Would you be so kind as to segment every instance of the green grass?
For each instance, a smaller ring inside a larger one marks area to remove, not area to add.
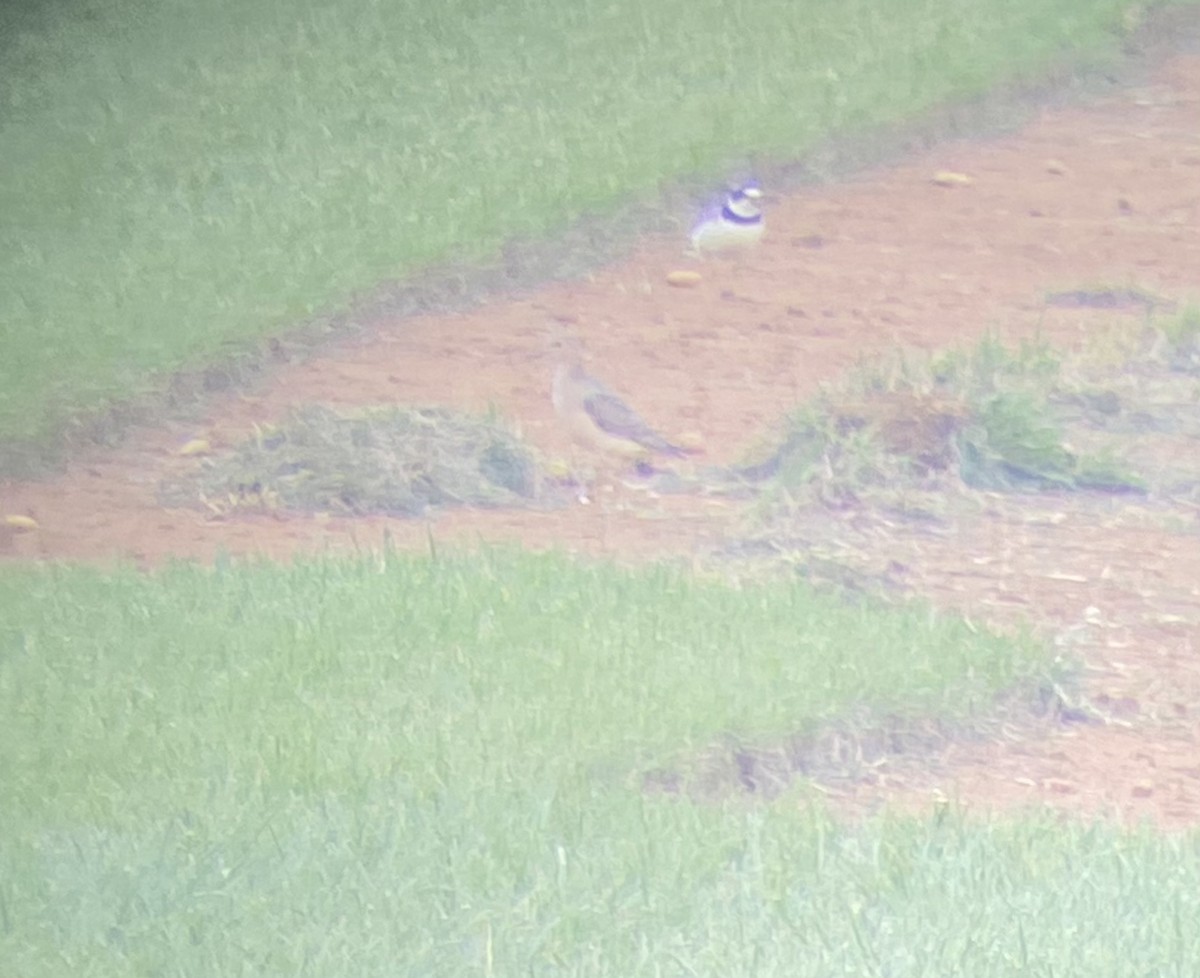
[[[922,109],[1061,62],[1102,59],[1115,50],[1123,0],[1027,0],[1023,2],[855,0],[715,0],[451,3],[343,1],[337,4],[172,0],[137,12],[117,0],[68,1],[5,13],[0,86],[0,349],[0,442],[38,442],[58,432],[70,417],[161,387],[169,372],[210,362],[388,279],[450,256],[472,259],[491,254],[507,237],[550,232],[583,213],[608,211],[630,198],[655,197],[662,181],[700,173],[720,178],[726,165],[753,156],[791,159],[827,136],[911,116]]]
[[[0,961],[25,978],[63,974],[637,974],[742,971],[815,974],[818,964],[867,959],[853,941],[856,927],[877,953],[946,962],[956,954],[982,963],[1018,946],[1011,916],[969,906],[968,896],[1027,905],[1093,901],[1096,911],[1115,912],[1102,894],[1121,880],[1154,896],[1136,909],[1146,924],[1200,890],[1162,841],[1125,842],[1105,833],[898,824],[856,831],[838,829],[795,797],[766,811],[734,795],[702,802],[642,792],[640,773],[702,752],[728,736],[753,745],[814,728],[854,709],[970,717],[986,709],[997,689],[1046,676],[1051,667],[1035,643],[1001,638],[921,610],[850,608],[795,584],[734,588],[661,568],[626,572],[557,558],[496,554],[428,559],[383,555],[274,567],[222,563],[211,569],[180,565],[153,575],[64,568],[0,571]],[[1182,938],[1162,929],[1144,952],[1157,957]],[[952,920],[993,928],[972,948]],[[952,914],[931,930],[906,930],[917,914]],[[1025,941],[1053,943],[1041,921]]]
[[[696,800],[641,792],[641,773],[686,764],[727,740],[765,747],[859,711],[971,720],[1004,688],[1051,675],[1043,650],[922,611],[843,606],[791,582],[736,589],[658,568],[629,572],[515,555],[419,560],[387,555],[272,566],[173,567],[155,575],[66,568],[0,570],[0,973],[19,975],[426,975],[1001,976],[1194,975],[1200,958],[1198,839],[1040,821],[976,823],[959,816],[840,825],[810,805],[801,785],[769,807],[737,795]],[[0,11],[0,443],[48,438],[76,413],[155,389],[171,370],[204,364],[378,283],[445,257],[484,257],[512,234],[537,235],[633,198],[654,198],[661,180],[713,173],[751,153],[789,159],[830,134],[862,129],[1069,59],[1110,54],[1123,0],[921,4],[860,0],[447,4],[166,2],[137,9],[109,0]]]
[[[1172,365],[1185,369],[1195,369],[1200,360],[1200,303],[1193,302],[1185,305],[1175,316],[1161,317],[1157,322],[1169,347]]]
[[[1124,459],[1129,443],[1111,435],[1085,452],[1067,446],[1089,422],[1077,405],[1112,404],[1107,411],[1115,417],[1124,411],[1119,397],[1106,385],[1135,363],[1132,353],[1104,374],[1090,368],[1086,357],[1056,351],[1041,340],[1009,345],[991,334],[969,348],[957,348],[931,355],[900,352],[863,364],[796,409],[784,422],[783,442],[766,461],[742,470],[754,477],[770,476],[767,508],[782,493],[787,511],[800,502],[839,504],[870,499],[891,501],[914,492],[952,494],[963,486],[994,491],[1142,491],[1147,483]],[[1175,350],[1183,347],[1166,329],[1184,333],[1173,318],[1162,334]],[[1090,369],[1096,380],[1081,384],[1081,376]]]

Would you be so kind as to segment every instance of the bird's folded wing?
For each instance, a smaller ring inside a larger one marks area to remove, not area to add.
[[[618,396],[605,392],[592,392],[584,398],[583,407],[594,424],[607,435],[640,445],[654,451],[670,454],[681,454],[682,450],[668,442],[654,430]]]

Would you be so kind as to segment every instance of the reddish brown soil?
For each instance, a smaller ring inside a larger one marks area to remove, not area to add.
[[[0,511],[36,516],[40,530],[0,537],[0,551],[16,558],[130,559],[151,564],[173,555],[208,559],[219,551],[287,556],[296,552],[378,544],[386,530],[400,546],[507,540],[629,559],[703,553],[727,532],[736,504],[684,495],[657,498],[620,489],[549,511],[447,512],[425,521],[260,515],[215,519],[200,511],[163,509],[155,497],[159,482],[197,463],[176,451],[196,436],[226,447],[294,405],[437,404],[477,410],[495,406],[551,458],[569,454],[549,402],[548,324],[568,319],[590,352],[591,365],[667,434],[702,436],[709,461],[739,460],[793,404],[864,357],[900,345],[928,350],[970,341],[988,329],[1013,338],[1038,332],[1073,346],[1120,312],[1046,308],[1045,292],[1094,286],[1134,286],[1180,301],[1200,294],[1200,57],[1170,62],[1152,81],[1084,108],[1050,109],[1016,137],[944,146],[904,165],[770,203],[768,237],[750,260],[693,265],[674,240],[648,240],[635,255],[581,282],[553,285],[529,296],[495,300],[469,313],[374,323],[369,337],[312,361],[281,366],[258,391],[213,400],[205,423],[137,430],[120,449],[76,458],[64,475],[46,482],[0,485]],[[1088,662],[1087,694],[1108,722],[1067,728],[1052,736],[959,747],[921,772],[882,776],[847,800],[869,807],[881,796],[918,807],[945,796],[975,807],[1037,804],[1182,826],[1200,821],[1200,535],[1194,511],[1098,510],[1075,501],[998,497],[938,538],[880,525],[874,537],[914,590],[987,623],[1029,619]],[[699,266],[704,280],[692,289],[666,285],[667,272]],[[967,174],[970,185],[939,187],[930,178],[943,169]]]

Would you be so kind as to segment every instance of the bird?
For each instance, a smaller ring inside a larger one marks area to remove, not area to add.
[[[713,204],[702,213],[691,234],[691,244],[693,249],[701,254],[720,254],[751,248],[759,242],[764,230],[764,219],[759,204],[763,193],[756,182],[750,181],[733,187],[729,190],[721,204]]]
[[[556,412],[576,442],[609,455],[642,462],[655,457],[684,458],[697,451],[672,443],[656,431],[631,407],[600,380],[586,371],[576,359],[557,365],[552,386],[552,402]]]

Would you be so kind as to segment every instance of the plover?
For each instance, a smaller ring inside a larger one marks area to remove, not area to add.
[[[704,212],[691,233],[691,242],[693,249],[702,254],[717,254],[734,252],[754,247],[760,240],[764,230],[764,220],[759,204],[763,194],[756,182],[748,182],[730,189],[721,205],[715,204]]]

